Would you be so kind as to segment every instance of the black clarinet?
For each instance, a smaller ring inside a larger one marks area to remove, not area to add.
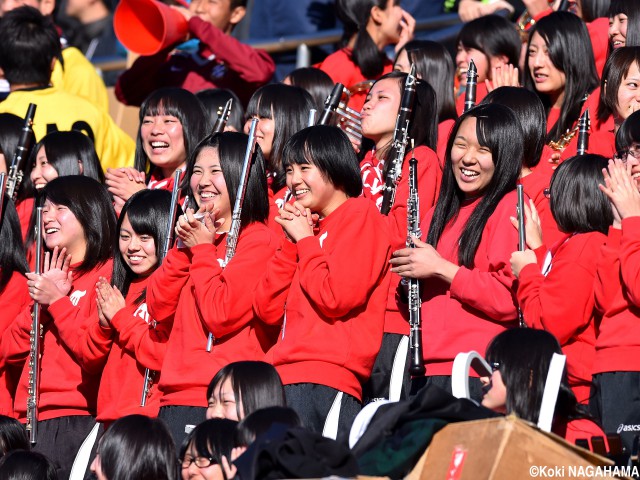
[[[519,184],[517,186],[517,208],[518,232],[518,251],[525,251],[526,247],[525,215],[524,206],[524,192],[523,185]],[[518,310],[519,326],[523,329],[526,325],[521,308],[518,305]]]
[[[324,105],[324,109],[321,117],[317,125],[327,125],[333,113],[335,112],[339,105],[345,88],[343,84],[339,83],[336,83],[333,88],[332,92],[326,99]]]
[[[580,118],[578,124],[578,134],[577,155],[583,155],[587,152],[589,145],[589,136],[590,116],[589,111],[587,108]]]
[[[477,76],[477,69],[473,60],[471,59],[467,72],[465,93],[464,112],[466,112],[472,108],[476,105],[476,100]]]
[[[37,106],[36,104],[30,103],[26,115],[24,125],[21,131],[20,138],[15,150],[9,170],[6,185],[6,193],[8,197],[15,201],[21,184],[24,173],[24,169],[23,164],[25,160],[29,155],[33,146],[33,134],[32,127]]]
[[[408,303],[410,334],[409,338],[410,358],[409,373],[413,376],[423,376],[426,372],[423,361],[421,313],[420,280],[413,278],[408,278]],[[417,162],[412,144],[412,156],[409,162],[409,195],[407,205],[407,239],[406,244],[408,248],[416,248],[412,236],[421,237],[422,235],[419,225],[420,219],[417,174]]]
[[[395,199],[397,185],[400,179],[408,137],[410,122],[410,118],[412,113],[416,89],[415,65],[412,64],[409,72],[406,78],[394,132],[392,147],[392,152],[395,152],[392,162],[388,169],[383,190],[383,197],[380,212],[387,216]]]
[[[223,109],[218,111],[218,116],[215,124],[213,129],[213,133],[220,133],[224,131],[230,115],[233,103],[233,99],[231,97],[226,103]]]

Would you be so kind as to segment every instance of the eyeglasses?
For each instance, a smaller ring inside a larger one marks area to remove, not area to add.
[[[199,456],[194,458],[186,457],[181,463],[182,469],[188,469],[193,462],[198,468],[205,468],[210,466],[216,463],[213,458],[209,457],[203,457]]]
[[[635,159],[640,159],[640,150],[636,149],[624,149],[619,151],[615,153],[613,158],[621,161],[626,164],[629,155]]]

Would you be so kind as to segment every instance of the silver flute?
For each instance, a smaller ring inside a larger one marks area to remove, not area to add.
[[[28,378],[29,382],[27,403],[26,428],[29,434],[30,443],[34,446],[37,442],[37,424],[40,358],[41,322],[40,318],[41,306],[36,300],[33,305],[32,316],[32,326],[30,334],[30,352],[28,368],[29,368]],[[35,275],[41,275],[42,271],[42,246],[43,238],[42,207],[37,207],[36,213],[35,240],[36,249],[35,270]]]
[[[256,144],[256,137],[255,133],[258,122],[258,119],[254,118],[251,123],[248,142],[245,153],[241,175],[240,182],[237,189],[230,228],[226,238],[226,249],[223,269],[229,263],[235,254],[241,223],[241,214],[252,164],[255,152]],[[207,352],[211,352],[213,343],[215,339],[212,333],[209,333],[207,344]]]

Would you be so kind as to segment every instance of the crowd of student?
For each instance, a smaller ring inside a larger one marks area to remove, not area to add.
[[[46,13],[25,5],[0,17],[0,67],[12,90],[0,106],[0,169],[6,172],[16,149],[28,103],[36,103],[32,149],[15,202],[4,195],[0,237],[0,414],[27,422],[34,335],[41,335],[37,398],[37,442],[30,461],[67,479],[72,469],[92,468],[99,478],[116,479],[150,448],[170,463],[136,464],[152,478],[173,478],[178,454],[182,478],[230,478],[237,474],[232,461],[273,421],[303,427],[346,444],[352,423],[364,405],[380,399],[403,400],[435,386],[450,391],[455,355],[474,350],[485,354],[494,370],[491,376],[471,379],[471,396],[493,410],[535,421],[551,355],[562,352],[567,358],[566,374],[557,405],[554,431],[571,441],[616,431],[629,449],[640,426],[638,395],[640,333],[638,321],[640,124],[640,10],[635,0],[579,1],[577,12],[557,12],[528,0],[534,21],[526,32],[501,16],[487,15],[463,25],[454,60],[439,43],[412,40],[415,21],[393,0],[337,0],[336,9],[345,26],[344,46],[315,67],[293,71],[282,84],[267,84],[275,68],[269,56],[228,36],[246,8],[241,0],[197,1],[181,11],[201,46],[188,54],[169,49],[139,60],[119,78],[116,91],[120,100],[141,105],[136,144],[121,131],[90,92],[75,88],[57,30]],[[424,377],[407,374],[410,344],[405,280],[420,279]],[[360,118],[357,130],[310,122],[310,110],[320,111],[336,81],[352,91],[345,102]],[[405,153],[398,150],[396,124],[411,64],[416,72]],[[416,159],[421,237],[407,238],[410,157]],[[386,179],[398,158],[403,163],[389,214],[380,213]],[[478,71],[477,106],[464,112],[466,74],[472,59]],[[527,249],[518,252],[517,184],[524,187]],[[578,155],[578,120],[588,110],[591,116],[587,154]],[[42,206],[43,271],[35,275],[37,206]],[[234,99],[225,132],[212,133],[221,105]],[[257,144],[246,179],[242,173],[251,123]],[[0,462],[0,471],[29,463],[17,452]],[[180,186],[176,219],[169,229],[175,179]],[[32,332],[34,301],[41,305],[41,332]],[[240,186],[244,188],[242,210],[233,211]],[[395,64],[383,51],[394,44]],[[228,238],[235,222],[240,226],[237,238]],[[529,328],[518,328],[519,311]]]

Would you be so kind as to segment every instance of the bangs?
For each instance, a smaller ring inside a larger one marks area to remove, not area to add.
[[[467,48],[473,48],[481,52],[488,57],[484,44],[482,37],[483,32],[476,28],[463,28],[460,32],[456,43],[462,45]]]
[[[249,103],[245,114],[246,118],[257,117],[262,118],[273,119],[273,114],[272,105],[276,101],[275,95],[271,95],[267,89],[264,89],[257,95],[252,96]]]
[[[151,235],[157,243],[158,239],[157,236],[162,233],[158,231],[158,227],[156,219],[154,215],[149,215],[149,211],[142,202],[133,202],[129,207],[125,213],[135,233],[139,235]]]

